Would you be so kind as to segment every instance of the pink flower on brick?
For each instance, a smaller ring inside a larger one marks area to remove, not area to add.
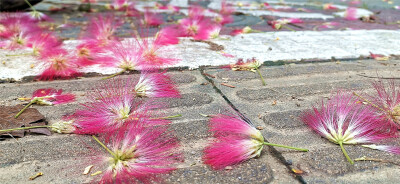
[[[52,80],[56,78],[60,78],[64,79],[79,76],[77,59],[69,54],[68,51],[61,49],[56,49],[54,50],[46,50],[48,51],[42,53],[41,56],[41,61],[40,65],[44,68],[44,71],[40,74],[39,79],[42,80]]]
[[[156,35],[156,37],[155,44],[159,45],[163,45],[163,46],[167,45],[171,45],[178,44],[179,42],[179,38],[178,38],[180,33],[179,32],[178,28],[177,28],[173,26],[169,26],[162,28]]]
[[[152,98],[153,97],[160,98],[164,97],[171,98],[179,98],[180,96],[179,92],[176,88],[171,79],[167,76],[165,72],[159,73],[152,73],[144,71],[142,71],[141,75],[139,80],[135,86],[135,89],[134,89],[136,96],[141,97],[148,97]]]
[[[102,177],[99,183],[158,183],[163,182],[159,175],[167,174],[176,169],[175,164],[181,162],[182,158],[182,154],[179,148],[179,143],[173,132],[169,131],[166,126],[159,126],[147,127],[145,121],[136,123],[129,127],[130,128],[122,129],[115,133],[109,133],[100,138],[103,139],[108,143],[106,147],[100,140],[95,137],[93,138],[105,149],[101,155],[101,153],[96,154],[93,158],[97,162],[99,167],[104,168]],[[107,154],[103,153],[108,152]]]
[[[52,33],[43,32],[43,33],[36,34],[32,36],[29,37],[28,40],[27,46],[31,48],[32,48],[33,52],[34,55],[38,56],[42,56],[43,53],[47,52],[47,50],[54,49],[60,49],[57,47],[61,46],[62,42],[57,39]]]
[[[163,22],[163,17],[161,15],[154,13],[153,13],[148,10],[146,10],[144,14],[143,21],[142,19],[142,24],[149,26],[157,26],[161,25],[164,21]]]
[[[273,28],[278,30],[282,28],[285,25],[290,23],[293,24],[303,23],[304,22],[300,19],[296,18],[285,18],[281,19],[278,19],[273,21],[269,21],[268,24],[270,24]]]
[[[380,117],[376,116],[374,112],[371,108],[360,103],[358,101],[353,95],[345,92],[339,91],[336,95],[327,102],[321,104],[320,108],[314,107],[312,111],[309,111],[303,114],[301,118],[303,122],[316,132],[330,141],[336,144],[339,144],[348,161],[352,164],[354,163],[347,154],[342,144],[359,144],[374,143],[382,139],[397,137],[389,131],[389,126],[385,125]]]
[[[132,41],[127,41],[129,42],[113,42],[114,47],[110,47],[110,53],[107,53],[103,54],[102,58],[103,58],[100,64],[103,66],[107,67],[111,67],[116,68],[121,70],[117,73],[109,77],[112,77],[116,75],[121,74],[124,72],[129,71],[139,70],[143,69],[143,62],[144,64],[143,53],[142,49],[139,45],[139,44]]]
[[[390,153],[396,154],[399,155],[400,153],[400,147],[396,146],[386,145],[378,145],[373,144],[369,145],[363,145],[361,146],[377,150],[384,151]]]
[[[68,94],[62,94],[63,90],[62,89],[58,89],[48,88],[46,89],[39,89],[34,92],[33,93],[31,100],[33,100],[37,99],[37,100],[36,104],[43,105],[49,105],[62,104],[72,102],[75,100],[75,95],[67,93]]]
[[[81,105],[81,108],[76,111],[72,117],[75,121],[75,124],[78,128],[76,132],[80,134],[96,134],[115,131],[143,119],[150,125],[162,125],[169,124],[170,122],[161,118],[157,118],[159,115],[158,111],[154,111],[162,106],[151,101],[144,101],[138,98],[134,94],[134,89],[130,80],[114,79],[114,80],[110,80],[103,83],[92,92],[88,92],[89,101]]]
[[[358,95],[360,100],[361,101],[369,105],[373,109],[376,114],[385,120],[386,124],[390,125],[395,132],[396,129],[400,129],[400,88],[397,82],[391,80],[385,85],[383,81],[379,80],[372,83],[372,85],[375,89],[375,92],[372,94],[365,94],[365,98]]]
[[[87,66],[95,64],[101,64],[102,61],[106,60],[110,57],[107,57],[103,56],[106,50],[106,49],[98,45],[96,40],[87,40],[81,44],[76,47],[76,53],[79,65],[82,66]]]
[[[353,7],[348,7],[350,8],[347,8],[345,12],[344,17],[347,20],[356,20],[358,19],[357,14],[357,8]]]
[[[30,98],[19,98],[19,100],[30,101],[15,117],[16,118],[27,108],[31,105],[33,104],[44,105],[51,105],[62,104],[72,102],[75,100],[75,95],[67,93],[68,94],[62,94],[63,90],[62,89],[56,90],[58,89],[49,88],[45,88],[47,89],[39,89],[33,92],[32,97]]]
[[[158,68],[169,65],[175,64],[178,60],[167,56],[169,54],[164,50],[163,49],[165,48],[164,45],[160,45],[157,39],[153,40],[152,40],[148,38],[143,38],[141,39],[137,39],[137,44],[139,47],[139,51],[142,56],[141,55],[142,62],[141,64],[146,68]],[[162,56],[161,53],[165,53]]]
[[[261,133],[256,129],[237,117],[219,114],[214,117],[210,119],[210,131],[214,133],[215,140],[204,150],[204,155],[203,157],[204,163],[209,165],[215,169],[222,169],[228,166],[240,163],[249,159],[260,156],[264,144],[264,139]]]
[[[99,16],[92,18],[88,27],[88,30],[85,35],[83,39],[85,40],[92,39],[98,41],[99,46],[108,46],[113,41],[117,40],[117,37],[113,34],[116,32],[117,28],[121,26],[122,25],[122,21],[120,19],[116,19],[114,16],[110,15],[105,15],[107,16]]]

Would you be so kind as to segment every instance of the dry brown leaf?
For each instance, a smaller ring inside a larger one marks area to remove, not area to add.
[[[36,126],[40,126],[47,125],[45,118],[37,109],[33,108],[28,108],[17,118],[13,117],[25,106],[21,105],[14,106],[0,106],[0,129],[10,129],[24,127]],[[50,129],[44,128],[35,128],[33,129],[23,130],[19,130],[8,132],[4,132],[0,133],[0,137],[8,137],[10,133],[13,137],[24,137],[25,133],[35,133],[47,135],[51,135]]]

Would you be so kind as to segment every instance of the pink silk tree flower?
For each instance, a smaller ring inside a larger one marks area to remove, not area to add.
[[[262,64],[260,61],[255,58],[251,58],[253,59],[247,59],[246,63],[245,61],[244,63],[243,59],[238,59],[237,63],[229,65],[230,66],[223,66],[223,68],[229,68],[234,71],[246,71],[257,72],[259,75],[261,79],[263,85],[264,85],[265,87],[266,83],[259,69],[259,68]]]
[[[179,12],[180,8],[178,6],[168,5],[164,5],[160,3],[155,2],[157,3],[155,3],[155,8],[162,10],[171,10],[176,13]]]
[[[44,105],[51,105],[62,104],[72,102],[75,100],[75,95],[67,93],[68,94],[62,94],[63,90],[61,89],[57,90],[52,88],[48,88],[46,89],[39,89],[33,92],[32,97],[30,98],[19,98],[20,100],[29,101],[31,101],[14,117],[16,118],[25,110],[31,105],[33,104]]]
[[[203,7],[195,5],[193,5],[189,7],[188,13],[188,17],[192,19],[198,19],[200,20],[204,18],[205,9]]]
[[[112,8],[119,11],[125,11],[125,10],[134,8],[134,2],[129,0],[113,0],[113,3],[111,5]]]
[[[273,21],[269,21],[268,24],[270,24],[274,29],[278,30],[285,26],[285,25],[290,23],[293,24],[303,23],[304,22],[300,19],[296,18],[285,18],[281,19],[278,19]]]
[[[177,98],[181,97],[179,92],[176,88],[173,82],[170,78],[165,72],[159,73],[152,73],[144,71],[142,71],[141,75],[139,80],[135,86],[134,91],[137,97],[162,98]]]
[[[117,39],[117,38],[114,34],[118,28],[122,25],[122,21],[120,19],[116,19],[114,16],[110,15],[105,15],[107,16],[99,16],[92,18],[88,27],[88,30],[85,35],[83,39],[86,40],[90,40],[92,39],[98,41],[98,45],[103,46],[107,46]]]
[[[57,49],[60,45],[61,47],[62,42],[57,39],[52,33],[47,32],[43,32],[43,33],[36,34],[32,36],[29,37],[27,45],[28,47],[32,48],[33,52],[33,55],[38,56],[40,56],[48,50],[53,49]]]
[[[206,29],[211,22],[210,20],[206,19],[201,19],[183,18],[185,19],[180,19],[179,22],[180,30],[182,34],[182,36],[186,37],[190,37],[195,36],[203,29]]]
[[[393,131],[400,129],[400,91],[397,83],[393,80],[389,80],[388,84],[386,86],[381,79],[372,83],[372,85],[375,89],[375,92],[372,94],[367,94],[363,97],[355,92],[354,94],[359,97],[360,101],[367,104],[373,108],[375,114],[376,114],[386,121],[386,123],[392,127]]]
[[[78,65],[76,57],[72,56],[68,53],[68,51],[61,49],[57,49],[53,50],[46,50],[48,51],[42,53],[41,55],[40,64],[44,69],[44,71],[38,76],[39,80],[52,80],[58,78],[65,79],[75,77],[82,75],[78,71]]]
[[[164,45],[162,46],[170,45],[174,45],[179,43],[179,31],[176,27],[172,26],[168,26],[163,28],[158,32],[157,31],[155,43],[157,45]]]
[[[297,148],[265,142],[261,132],[249,124],[240,119],[238,116],[219,114],[211,117],[209,124],[210,130],[213,134],[215,139],[205,148],[203,158],[205,164],[210,165],[214,169],[222,169],[228,166],[238,164],[252,158],[260,156],[262,150],[264,145],[276,146],[281,147],[303,151],[309,151],[306,149]]]
[[[323,10],[338,10],[338,8],[331,3],[326,3],[328,4],[323,4],[322,6]]]
[[[348,7],[350,8],[347,8],[345,12],[344,17],[346,20],[350,20],[351,21],[356,20],[358,19],[357,14],[357,8],[353,7]]]
[[[383,151],[390,153],[399,155],[400,153],[400,147],[396,146],[384,145],[378,145],[372,144],[370,145],[362,145],[360,146],[366,147],[372,149]]]
[[[206,40],[218,38],[219,36],[220,31],[222,27],[218,24],[210,24],[207,28],[203,29],[201,29],[199,33],[193,37],[196,40]]]
[[[81,107],[70,117],[75,120],[74,124],[77,128],[76,133],[81,134],[96,134],[115,131],[121,128],[145,119],[149,125],[163,125],[171,123],[165,119],[167,118],[159,118],[160,112],[155,110],[163,107],[159,104],[156,104],[152,101],[144,101],[134,95],[134,90],[131,81],[128,81],[120,79],[114,79],[102,83],[102,84],[96,87],[94,91],[90,92],[86,95],[89,99],[87,103],[81,104]]]
[[[103,55],[106,49],[98,45],[97,46],[97,41],[93,40],[85,40],[84,42],[76,47],[76,53],[79,65],[82,66],[89,66],[95,64],[100,64],[104,59],[108,59],[108,57],[105,58],[101,56]]]
[[[146,10],[144,14],[143,21],[142,19],[142,24],[146,25],[147,26],[160,26],[164,21],[163,22],[163,17],[159,14],[154,13],[149,11],[150,10]]]
[[[354,164],[353,160],[351,160],[343,146],[343,144],[363,144],[374,143],[380,140],[388,138],[397,137],[389,131],[389,126],[386,125],[379,116],[376,116],[374,112],[370,107],[358,102],[357,98],[351,94],[341,91],[340,91],[327,102],[321,104],[320,108],[313,107],[313,110],[307,112],[302,115],[301,118],[303,122],[316,132],[330,141],[340,146],[345,156],[350,163]]]
[[[176,169],[175,165],[182,161],[182,155],[178,140],[173,132],[169,131],[166,126],[146,126],[146,122],[139,122],[128,128],[120,130],[115,133],[108,133],[102,137],[108,145],[103,144],[97,137],[93,136],[93,138],[107,151],[103,151],[103,154],[96,154],[93,159],[101,169],[104,168],[102,177],[99,183],[105,183],[103,184],[114,183],[118,184],[127,183],[163,183],[160,175],[167,174]],[[104,154],[104,152],[108,152],[108,154]]]
[[[167,52],[163,51],[164,45],[159,45],[157,39],[143,38],[139,39],[137,38],[136,40],[139,47],[139,51],[141,55],[142,54],[141,58],[142,60],[141,65],[147,69],[164,67],[165,66],[174,64],[179,60],[167,56],[168,54]],[[162,52],[164,52],[164,56],[161,55]]]
[[[247,26],[241,29],[236,29],[231,32],[230,35],[235,36],[240,34],[244,34],[253,33],[260,32],[262,31],[253,30],[251,27]]]
[[[30,21],[35,22],[48,21],[52,21],[52,19],[50,17],[43,13],[35,10],[33,11],[24,13],[25,16],[24,17]]]
[[[120,69],[120,72],[118,72],[108,77],[104,78],[105,79],[110,78],[128,71],[140,70],[143,69],[144,58],[143,57],[143,48],[140,47],[139,44],[132,41],[124,42],[118,42],[116,41],[110,49],[111,57],[107,54],[108,56],[105,55],[100,63],[103,66],[107,67],[111,67]]]

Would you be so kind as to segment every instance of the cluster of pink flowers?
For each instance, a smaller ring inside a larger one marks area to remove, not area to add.
[[[365,98],[354,92],[340,91],[327,102],[322,102],[319,107],[313,107],[313,110],[304,113],[301,118],[303,122],[316,132],[330,141],[339,145],[348,161],[352,164],[355,163],[348,155],[344,148],[343,144],[367,144],[378,143],[383,140],[398,137],[397,131],[399,127],[398,118],[398,107],[400,104],[400,97],[399,92],[396,88],[393,81],[390,83],[389,88],[385,88],[382,81],[372,83],[377,92],[372,95],[365,94]],[[364,146],[393,153],[400,154],[399,148],[394,146],[380,145],[364,145]]]

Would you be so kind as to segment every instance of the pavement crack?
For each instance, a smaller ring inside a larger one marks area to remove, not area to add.
[[[201,66],[199,69],[201,74],[207,82],[208,81],[213,87],[213,88],[226,102],[239,116],[239,117],[247,123],[253,126],[254,128],[254,124],[245,115],[241,113],[223,92],[215,85],[214,80],[209,77],[209,74],[205,73],[205,67]],[[278,151],[278,150],[271,146],[269,146],[271,154],[288,169],[290,174],[293,174],[292,169],[293,169],[289,163],[282,154],[282,153]],[[303,184],[307,183],[301,175],[294,175],[294,178],[299,182]],[[265,140],[266,142],[270,142],[265,138],[267,136],[263,135]]]

